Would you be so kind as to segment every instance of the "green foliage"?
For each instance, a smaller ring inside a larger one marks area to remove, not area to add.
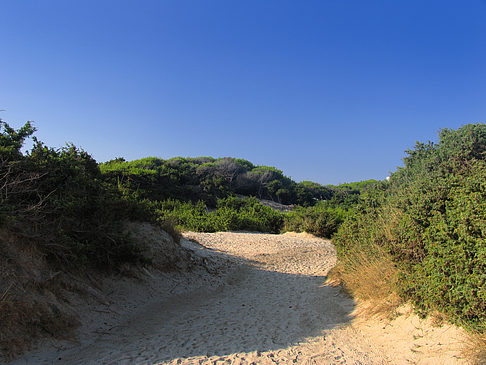
[[[22,154],[20,151],[24,143],[24,140],[29,137],[35,132],[35,128],[31,124],[31,122],[28,122],[23,126],[17,130],[11,127],[6,123],[0,120],[0,152],[2,160],[10,159],[13,161],[20,158]]]
[[[399,283],[400,293],[405,299],[410,299],[422,313],[438,310],[449,315],[452,321],[483,332],[486,326],[486,124],[469,124],[455,131],[447,130],[440,131],[438,143],[417,143],[414,149],[407,151],[405,166],[390,176],[390,182],[374,188],[361,195],[360,203],[354,214],[341,226],[335,239],[340,255],[357,250],[373,255],[372,249],[377,246],[385,249],[392,257],[400,273]]]
[[[279,233],[284,219],[282,214],[260,203],[254,198],[243,198],[229,197],[227,198],[218,200],[217,209],[209,211],[203,201],[199,201],[196,203],[186,202],[170,199],[165,201],[153,203],[156,208],[156,211],[161,221],[171,220],[185,230],[208,232],[239,230],[257,231]]]
[[[101,173],[95,160],[86,152],[70,145],[57,150],[47,147],[34,138],[34,146],[29,154],[22,154],[20,150],[25,139],[35,131],[29,123],[17,131],[2,122],[3,129],[0,135],[0,203],[1,209],[0,224],[11,231],[29,238],[38,245],[48,258],[58,263],[85,265],[94,265],[98,267],[115,267],[122,262],[138,260],[137,251],[127,237],[122,233],[122,220],[130,218],[147,218],[151,215],[144,207],[133,201],[123,199],[118,191],[101,180]]]
[[[327,202],[318,202],[315,206],[307,207],[299,207],[292,211],[286,214],[283,231],[307,232],[320,237],[329,238],[334,234],[348,213],[348,211],[339,206],[334,206]]]
[[[333,190],[338,191],[352,193],[359,193],[367,189],[377,183],[379,181],[372,179],[369,180],[365,180],[356,182],[346,183],[334,186],[332,185],[328,185],[327,187]]]
[[[154,201],[160,201],[171,199],[196,202],[201,199],[210,207],[216,207],[217,200],[233,195],[238,194],[276,201],[285,204],[314,205],[317,201],[329,199],[334,195],[334,190],[316,183],[296,183],[284,175],[281,170],[266,166],[256,166],[245,160],[226,157],[216,159],[209,157],[183,158],[179,157],[166,160],[151,157],[133,161],[126,161],[120,158],[100,164],[104,179],[123,190],[125,194],[131,195],[136,199],[148,199]]]
[[[309,181],[302,181],[296,185],[297,204],[304,206],[312,206],[317,202],[327,200],[332,198],[334,194],[332,190],[328,187],[323,186],[317,183]]]
[[[153,202],[161,219],[171,219],[183,228],[198,231],[211,231],[237,229],[278,232],[283,226],[283,215],[276,213],[270,215],[270,208],[263,208],[258,204],[245,202],[245,209],[235,206],[233,195],[238,194],[271,200],[286,204],[298,204],[311,207],[317,204],[316,208],[302,209],[285,217],[286,230],[306,231],[325,237],[330,237],[357,201],[361,191],[365,191],[374,181],[369,181],[326,187],[314,182],[306,181],[297,184],[274,167],[256,166],[245,160],[226,157],[216,159],[208,157],[186,158],[179,157],[167,160],[152,157],[128,162],[118,158],[100,165],[104,180],[116,187],[126,197],[130,197],[135,200],[145,200]],[[210,212],[201,208],[202,206],[217,210]],[[319,204],[326,200],[325,207]]]

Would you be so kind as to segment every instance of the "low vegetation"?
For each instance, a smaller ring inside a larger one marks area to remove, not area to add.
[[[338,227],[342,222],[347,213],[347,211],[339,206],[335,207],[325,202],[320,202],[314,206],[308,207],[298,207],[285,215],[283,229],[284,231],[307,232],[316,235],[316,236],[329,238],[336,232]]]
[[[323,238],[331,238],[337,231],[339,227],[348,216],[352,214],[361,194],[377,184],[377,180],[369,180],[350,184],[343,184],[336,186],[332,186],[333,196],[328,200],[315,202],[315,204],[310,206],[298,206],[292,211],[285,215],[284,220],[283,231],[307,232]]]
[[[283,220],[283,214],[269,207],[262,204],[255,198],[247,198],[228,197],[217,201],[217,208],[210,212],[203,201],[198,201],[197,203],[185,202],[170,199],[165,201],[153,203],[155,210],[159,220],[163,222],[170,221],[182,229],[200,232],[233,231],[241,230],[279,233],[281,229]]]
[[[375,255],[371,255],[362,251],[351,251],[345,255],[341,255],[340,259],[336,266],[331,270],[328,276],[328,283],[335,285],[340,285],[354,298],[359,299],[361,303],[366,303],[366,307],[361,311],[367,315],[392,318],[396,315],[396,310],[405,301],[397,294],[398,282],[398,273],[394,263],[391,259],[392,258],[377,247],[374,249]]]

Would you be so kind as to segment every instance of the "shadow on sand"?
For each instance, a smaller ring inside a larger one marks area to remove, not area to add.
[[[350,322],[355,303],[339,288],[323,285],[326,276],[302,275],[277,271],[279,267],[266,266],[259,262],[246,260],[215,251],[205,251],[209,260],[233,262],[232,268],[226,277],[224,285],[214,288],[205,287],[182,295],[176,295],[167,300],[144,307],[119,326],[113,328],[109,334],[101,334],[88,345],[72,348],[66,352],[60,353],[49,364],[151,364],[162,363],[181,358],[223,356],[240,353],[266,352],[285,348],[321,335],[326,331]],[[264,262],[266,255],[261,255]]]
[[[325,331],[349,322],[355,303],[339,288],[323,285],[327,277],[290,274],[261,268],[259,263],[238,258],[238,263],[227,277],[225,285],[211,290],[203,289],[183,295],[176,296],[161,304],[154,305],[130,320],[122,330],[131,339],[129,344],[123,347],[124,351],[139,352],[141,357],[136,360],[142,363],[154,363],[200,356],[222,356],[238,353],[263,352],[281,349],[320,335]],[[235,258],[220,252],[213,252],[220,258],[234,261]]]

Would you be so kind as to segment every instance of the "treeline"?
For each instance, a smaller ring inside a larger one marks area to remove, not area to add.
[[[373,262],[377,268],[384,268],[391,261],[394,272],[389,281],[403,300],[411,300],[423,314],[438,312],[446,314],[449,320],[483,333],[486,328],[486,124],[468,124],[457,130],[444,129],[440,132],[438,143],[417,143],[413,149],[406,151],[405,165],[391,175],[389,182],[383,181],[360,195],[359,203],[341,226],[334,238],[341,261],[344,265],[344,270],[355,276],[357,272],[364,271],[363,266]]]
[[[140,199],[144,199],[160,201],[171,199],[196,202],[200,200],[205,202],[209,207],[216,207],[218,199],[225,198],[232,195],[254,196],[260,199],[266,199],[289,205],[290,204],[310,206],[319,201],[328,200],[338,195],[352,195],[358,193],[362,186],[358,185],[330,186],[324,186],[317,183],[306,181],[297,183],[285,175],[275,167],[257,166],[246,160],[228,157],[215,159],[211,157],[184,158],[179,157],[166,160],[152,157],[133,161],[129,161],[119,158],[100,164],[101,170],[106,180]]]

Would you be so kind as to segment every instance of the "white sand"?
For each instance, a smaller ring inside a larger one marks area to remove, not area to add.
[[[188,274],[166,273],[148,273],[144,283],[125,279],[125,286],[112,282],[114,288],[104,312],[116,311],[118,315],[95,315],[86,313],[92,324],[84,327],[78,342],[57,344],[58,350],[51,345],[42,352],[33,352],[18,360],[15,364],[272,364],[451,364],[462,363],[454,346],[460,339],[456,328],[435,328],[413,316],[401,316],[396,321],[358,320],[351,318],[356,304],[338,288],[323,285],[327,272],[335,263],[335,252],[331,242],[303,234],[276,235],[249,233],[187,233],[185,237],[199,240],[201,246],[185,239],[183,244],[199,261]]]

